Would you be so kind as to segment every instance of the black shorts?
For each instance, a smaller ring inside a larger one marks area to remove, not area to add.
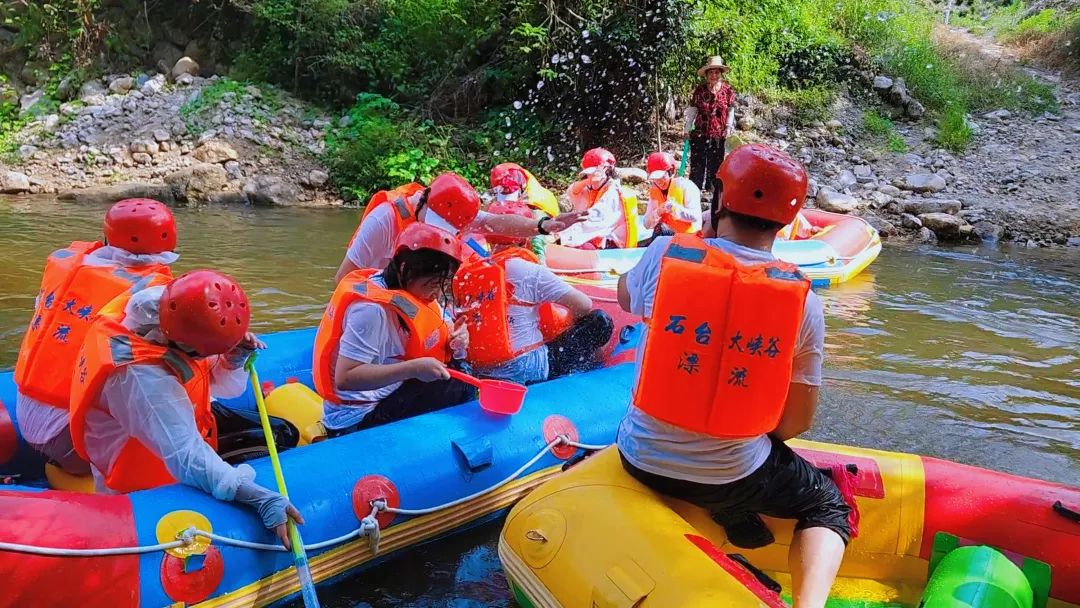
[[[708,509],[719,523],[746,513],[753,513],[779,518],[797,520],[796,530],[818,527],[834,530],[847,544],[851,535],[849,520],[850,509],[833,480],[816,467],[795,453],[783,442],[770,437],[772,444],[770,454],[761,467],[746,477],[731,483],[718,485],[704,484],[662,476],[639,469],[622,457],[623,466],[630,475],[653,490]]]

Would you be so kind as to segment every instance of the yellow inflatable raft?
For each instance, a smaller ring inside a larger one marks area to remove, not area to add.
[[[925,457],[793,440],[793,448],[818,466],[857,470],[852,486],[861,517],[860,534],[848,548],[829,605],[833,608],[923,607],[928,608],[1075,608],[1080,600],[1080,489],[1025,479]],[[778,542],[758,550],[742,550],[727,543],[724,532],[704,510],[652,492],[624,472],[614,447],[596,454],[533,492],[511,511],[500,538],[499,554],[517,602],[524,607],[638,608],[719,607],[785,607],[791,601],[787,557],[794,522],[765,518]]]

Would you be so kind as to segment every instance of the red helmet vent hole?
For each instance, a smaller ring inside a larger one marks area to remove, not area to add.
[[[755,198],[759,199],[763,198],[763,193],[760,189],[756,189],[753,194]]]
[[[226,303],[225,303],[227,308],[231,308],[233,305],[234,304],[230,301],[226,301]]]
[[[132,235],[131,240],[133,243],[137,243],[139,240],[137,236],[133,236]]]
[[[222,326],[226,325],[226,318],[225,320],[224,318],[220,320],[220,325]]]
[[[174,311],[177,310],[177,304],[174,302],[170,302],[169,308]]]
[[[208,307],[212,309],[217,308],[218,304],[215,302],[209,302],[207,303]]]

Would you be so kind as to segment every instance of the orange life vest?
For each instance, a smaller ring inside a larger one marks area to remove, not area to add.
[[[636,247],[638,242],[637,214],[637,195],[632,189],[623,189],[614,181],[610,181],[604,186],[598,189],[594,189],[589,186],[589,180],[582,180],[571,185],[567,193],[573,208],[577,211],[586,211],[596,205],[608,188],[618,188],[617,193],[619,197],[621,214],[620,221],[611,234],[605,236],[621,248]],[[604,237],[598,237],[590,241],[598,245],[603,241]]]
[[[370,279],[380,271],[373,269],[360,269],[349,273],[337,286],[320,322],[315,341],[312,372],[316,391],[326,400],[335,403],[341,403],[333,379],[333,371],[336,364],[339,346],[348,307],[356,302],[373,302],[381,305],[405,324],[408,334],[403,360],[409,360],[424,357],[433,357],[444,362],[449,360],[448,340],[450,331],[443,318],[442,309],[438,302],[424,303],[403,290],[393,290],[382,287]]]
[[[85,422],[88,412],[93,409],[105,411],[99,397],[104,383],[118,369],[131,364],[160,364],[178,379],[191,402],[196,425],[205,441],[216,450],[217,444],[217,428],[210,404],[210,364],[208,359],[194,359],[178,350],[153,343],[128,330],[122,323],[125,308],[132,295],[124,293],[105,306],[90,328],[80,351],[72,380],[70,423],[73,445],[79,455],[89,460],[85,440]],[[106,486],[117,492],[125,493],[176,483],[160,457],[134,437],[129,437],[109,469],[103,471]]]
[[[14,378],[20,392],[24,395],[57,408],[68,409],[72,373],[78,351],[93,320],[101,307],[123,292],[133,293],[151,284],[162,284],[172,278],[168,266],[163,264],[128,267],[112,265],[87,265],[83,263],[87,255],[103,246],[100,242],[77,242],[53,252],[47,260],[32,319],[22,341],[15,366]]]
[[[553,303],[538,304],[514,299],[514,286],[506,277],[506,263],[513,258],[539,264],[539,258],[530,251],[519,247],[511,247],[498,252],[488,258],[476,257],[466,262],[455,275],[453,285],[456,307],[466,313],[466,324],[469,332],[468,362],[481,367],[490,367],[502,364],[539,347],[565,330],[572,321],[567,313],[560,315],[556,308],[563,308]],[[543,340],[517,349],[512,346],[509,323],[509,305],[539,307]]]
[[[774,431],[783,412],[790,382],[795,351],[810,282],[794,266],[779,261],[749,265],[691,235],[676,235],[663,257],[638,381],[634,395],[634,406],[654,417],[684,429],[722,438],[747,438]]]
[[[377,192],[373,195],[366,206],[359,223],[349,243],[350,248],[359,234],[359,227],[374,210],[382,205],[387,204],[392,206],[395,230],[394,237],[406,226],[417,220],[417,212],[414,205],[410,200],[416,193],[424,190],[424,186],[414,182],[403,185],[391,190],[385,190]]]
[[[681,178],[672,178],[666,194],[654,185],[649,186],[649,196],[653,205],[658,209],[668,201],[678,207],[685,207],[685,191],[681,183]],[[693,222],[681,220],[669,213],[660,213],[659,218],[661,223],[671,229],[676,233],[694,233],[702,229],[699,222],[696,226]]]

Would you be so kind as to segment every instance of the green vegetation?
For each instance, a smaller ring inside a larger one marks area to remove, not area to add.
[[[901,135],[896,131],[895,126],[891,120],[882,116],[874,110],[869,110],[864,113],[863,120],[863,126],[866,131],[872,135],[883,139],[887,148],[891,151],[897,153],[902,153],[907,151],[907,144]]]
[[[1042,64],[1074,72],[1080,72],[1080,8],[1075,5],[1064,9],[1047,8],[1033,13],[1025,2],[1017,0],[1003,5],[989,6],[977,1],[973,11],[978,16],[966,15],[959,20],[961,24],[980,34],[991,34],[1002,43],[1020,47],[1021,55]]]
[[[217,81],[201,90],[199,95],[186,101],[179,109],[179,114],[190,134],[197,137],[212,127],[211,118],[218,109],[238,103],[240,98],[251,95],[249,88],[256,85],[220,77]],[[268,122],[275,111],[281,107],[279,93],[270,86],[257,86],[260,102],[250,106],[250,111],[254,116],[254,120]]]

